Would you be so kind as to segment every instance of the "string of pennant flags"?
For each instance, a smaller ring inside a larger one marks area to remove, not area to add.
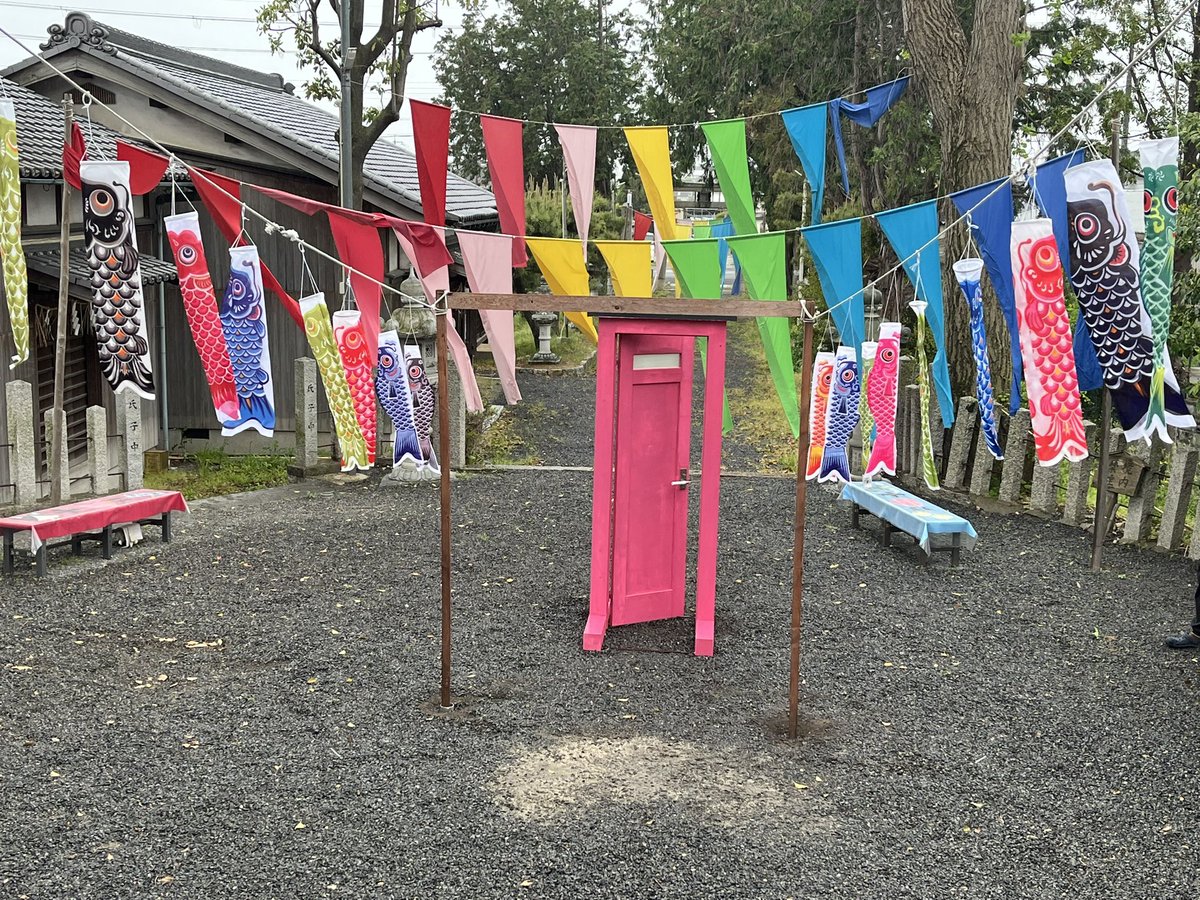
[[[373,463],[375,395],[391,390],[397,430],[411,431],[419,453],[429,438],[421,432],[423,366],[392,333],[380,334],[379,309],[386,286],[379,228],[390,229],[409,258],[434,309],[450,287],[447,233],[456,235],[473,292],[512,293],[512,268],[528,264],[527,249],[556,295],[588,295],[587,245],[599,247],[619,296],[650,296],[656,245],[675,270],[678,293],[694,299],[719,299],[730,249],[752,299],[787,300],[786,231],[758,232],[750,187],[745,118],[700,123],[728,209],[728,221],[707,227],[707,238],[677,222],[666,125],[623,128],[651,209],[650,223],[635,215],[635,241],[589,241],[597,126],[554,124],[561,144],[579,240],[526,236],[521,120],[479,115],[502,233],[447,228],[445,218],[451,108],[410,99],[423,222],[345,209],[186,166],[197,191],[230,246],[234,274],[218,308],[200,248],[186,238],[172,239],[191,327],[213,392],[214,409],[227,434],[251,427],[269,435],[275,424],[262,289],[272,291],[309,337],[326,383],[348,469]],[[969,307],[986,444],[999,456],[979,282],[986,268],[1009,328],[1013,409],[1026,382],[1040,463],[1086,455],[1078,390],[1104,386],[1111,389],[1127,436],[1169,439],[1165,425],[1193,425],[1169,366],[1170,252],[1174,237],[1175,188],[1155,200],[1155,245],[1147,237],[1147,274],[1138,270],[1138,250],[1117,176],[1075,154],[1033,166],[1045,148],[1031,159],[1029,180],[1043,219],[1013,224],[1012,175],[949,195],[981,250],[982,260],[962,259],[953,266]],[[835,354],[819,354],[813,408],[814,454],[807,475],[824,479],[851,478],[845,445],[863,410],[880,451],[864,448],[863,469],[869,475],[894,471],[895,390],[891,356],[899,339],[899,323],[884,323],[877,341],[866,341],[860,218],[820,224],[829,124],[847,191],[840,116],[867,128],[877,122],[906,90],[909,75],[866,90],[862,103],[841,98],[779,113],[813,190],[813,224],[801,229],[841,342]],[[900,262],[881,278],[902,267],[913,285],[919,337],[919,382],[926,425],[932,393],[948,426],[955,416],[947,363],[939,240],[955,222],[939,229],[936,198],[874,215]],[[249,213],[305,250],[332,257],[252,208],[241,196],[245,186],[310,215],[325,214],[358,308],[334,314],[330,341],[329,314],[318,291],[296,302],[262,264],[243,227]],[[140,272],[121,268],[133,236],[123,233],[107,245],[91,238],[100,354],[113,388],[154,396],[148,343],[141,317]],[[161,153],[119,143],[117,162],[85,160],[78,145],[64,148],[64,172],[78,171],[86,217],[99,227],[104,216],[96,185],[108,201],[157,186],[175,157],[142,131],[111,111]],[[800,428],[788,320],[762,316],[757,325],[781,406],[794,435]],[[495,312],[482,316],[508,402],[517,401],[511,314]],[[465,344],[452,327],[447,330],[470,408],[483,408]],[[1063,259],[1071,260],[1071,277],[1082,311],[1073,335],[1062,298]],[[1046,147],[1069,129],[1124,75],[1120,72]],[[580,311],[567,316],[595,341],[591,318]],[[385,371],[412,363],[400,386],[386,383]],[[7,289],[12,240],[0,226]],[[1170,148],[1156,148],[1162,170],[1177,170]],[[937,351],[930,365],[923,360],[926,327]],[[931,488],[937,484],[930,447],[925,466]],[[1133,65],[1169,32],[1167,28],[1129,66]],[[1114,314],[1112,293],[1124,300]],[[191,220],[171,232],[183,236]],[[652,223],[656,241],[644,241]],[[427,454],[417,462],[437,466]]]

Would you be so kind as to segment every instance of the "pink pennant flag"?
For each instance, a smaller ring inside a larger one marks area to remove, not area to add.
[[[468,410],[474,412],[482,412],[484,408],[478,385],[467,348],[455,326],[453,316],[447,315],[447,340],[449,351],[455,362],[463,388]],[[429,273],[422,271],[413,247],[406,234],[401,229],[393,229],[399,243],[416,270],[429,304],[435,304],[439,295],[449,290],[449,266],[441,266]]]
[[[509,245],[515,243],[511,236],[476,232],[458,231],[458,237],[467,277],[471,290],[477,293],[494,293],[511,294],[513,289],[513,276],[510,261],[513,253]],[[481,310],[480,314],[496,366],[506,400],[510,405],[519,402],[521,397],[515,377],[516,359],[512,310]]]
[[[451,109],[441,105],[410,99],[415,154],[417,159],[419,185],[424,221],[432,225],[444,226],[446,222],[446,200],[448,169],[449,137]]]
[[[526,233],[522,131],[523,123],[519,120],[493,116],[481,115],[480,120],[488,161],[489,173],[502,231],[506,234],[522,238]],[[511,267],[522,268],[529,262],[523,240],[510,241]]]
[[[586,254],[594,189],[597,129],[593,127],[572,125],[555,125],[565,159],[572,205],[577,230]]]

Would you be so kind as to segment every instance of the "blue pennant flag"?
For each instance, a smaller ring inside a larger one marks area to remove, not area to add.
[[[843,191],[849,196],[849,183],[840,118],[843,114],[862,127],[871,127],[902,97],[911,77],[906,75],[893,81],[870,88],[865,91],[867,100],[860,103],[853,103],[845,99],[830,100],[828,105],[837,155],[841,172]]]
[[[1058,250],[1065,269],[1069,266],[1068,226],[1066,192],[1064,174],[1066,169],[1079,165],[1084,161],[1084,150],[1078,149],[1071,154],[1054,159],[1037,166],[1035,174],[1029,178],[1029,185],[1041,214],[1051,220]],[[1079,314],[1074,335],[1074,356],[1080,390],[1094,390],[1103,386],[1103,377],[1085,320]]]
[[[820,224],[824,190],[827,134],[826,127],[826,103],[822,103],[783,111],[781,116],[795,152],[799,158],[812,191],[812,225]]]
[[[931,368],[939,406],[944,427],[950,427],[954,420],[954,409],[945,343],[945,323],[940,258],[939,226],[936,199],[880,213],[875,217],[913,284],[918,298],[926,302],[926,316],[937,350]]]
[[[732,221],[728,218],[711,226],[710,237],[719,238],[718,245],[719,249],[720,267],[723,281],[729,254],[729,244],[724,238],[732,236],[736,233]],[[741,266],[735,254],[734,261],[734,278],[732,286],[732,296],[737,296],[741,291]]]
[[[1012,183],[1010,179],[1002,179],[953,193],[951,198],[960,214],[967,215],[972,235],[980,250],[1009,331],[1012,380],[1010,399],[1010,413],[1015,413],[1021,405],[1020,387],[1023,380],[1023,368],[1016,312],[1011,257],[1011,238],[1013,215]]]
[[[805,228],[801,231],[811,251],[826,302],[839,333],[841,343],[855,348],[856,353],[861,359],[861,344],[865,338],[865,330],[861,233],[861,219],[855,218]]]

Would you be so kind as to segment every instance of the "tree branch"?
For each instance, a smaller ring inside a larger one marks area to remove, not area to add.
[[[309,11],[310,49],[319,57],[334,74],[340,78],[341,70],[339,63],[328,50],[322,46],[320,39],[318,13],[320,0],[309,0]]]

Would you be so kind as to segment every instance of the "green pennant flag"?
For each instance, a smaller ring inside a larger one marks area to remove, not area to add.
[[[749,175],[745,119],[732,119],[701,124],[701,128],[705,135],[727,208],[737,234],[748,235],[756,233],[758,229]]]
[[[760,234],[733,236],[725,239],[733,250],[740,264],[752,300],[788,300],[786,269],[786,232],[769,232]],[[800,424],[790,338],[789,321],[786,317],[758,317],[757,321],[769,368],[786,417],[795,437],[799,436]]]
[[[694,239],[707,239],[711,237],[712,222],[693,222],[691,237]]]
[[[690,299],[719,299],[722,294],[724,273],[720,266],[719,243],[718,239],[704,239],[698,240],[694,239],[663,241],[662,244],[670,261],[683,296]],[[723,434],[732,434],[733,424],[726,397],[723,397]],[[703,371],[707,371],[707,337],[700,341],[699,348]]]

